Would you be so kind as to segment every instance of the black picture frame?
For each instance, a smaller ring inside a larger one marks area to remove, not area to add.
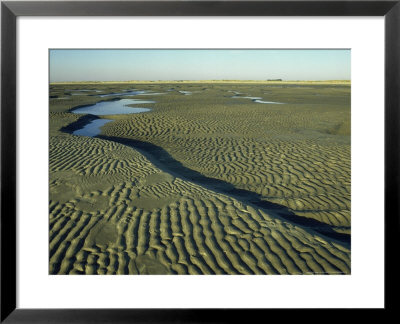
[[[18,16],[384,16],[385,24],[385,206],[385,310],[392,310],[396,308],[395,290],[398,285],[398,277],[392,260],[398,258],[397,245],[395,239],[399,234],[399,161],[400,149],[399,142],[400,64],[400,1],[264,1],[256,1],[89,1],[2,1],[1,6],[1,318],[1,322],[10,323],[145,323],[166,323],[235,322],[244,316],[255,320],[269,309],[233,309],[105,309],[16,309],[17,294],[16,289],[16,165],[17,161],[16,154],[16,20]]]

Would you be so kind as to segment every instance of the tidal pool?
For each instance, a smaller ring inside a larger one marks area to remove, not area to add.
[[[149,93],[149,91],[143,90],[139,90],[129,91],[130,90],[118,93],[113,93],[98,95],[100,97],[120,96],[131,96],[138,95],[142,94]]]
[[[280,102],[265,101],[259,100],[252,100],[255,102],[265,104],[284,104]]]
[[[261,100],[264,98],[258,97],[242,96],[234,96],[231,98],[239,98],[250,99],[254,102],[264,104],[284,104],[280,102],[278,102],[267,101]]]
[[[99,135],[101,132],[101,127],[107,123],[113,121],[110,119],[97,119],[92,121],[86,125],[84,127],[73,132],[73,135],[86,136],[94,137],[95,136]]]
[[[93,105],[86,106],[72,110],[73,113],[80,114],[103,115],[129,114],[147,112],[152,109],[140,107],[129,107],[126,105],[139,104],[155,103],[156,102],[151,100],[129,99],[117,99],[119,100],[103,101],[99,102]],[[73,134],[75,135],[95,137],[101,133],[101,127],[107,123],[113,121],[112,119],[96,119],[87,124],[81,128],[74,131]]]
[[[75,109],[71,112],[81,114],[104,115],[128,114],[146,112],[152,110],[148,108],[136,107],[129,107],[126,105],[139,104],[155,103],[155,101],[148,100],[132,99],[121,99],[117,100],[107,101],[102,101],[97,103],[93,105],[83,107]]]

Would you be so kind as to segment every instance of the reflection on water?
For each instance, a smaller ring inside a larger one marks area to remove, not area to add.
[[[284,104],[280,102],[265,101],[259,100],[254,100],[254,102],[265,104]]]
[[[99,95],[99,97],[103,97],[118,96],[131,96],[143,94],[147,93],[150,91],[142,90],[137,90],[133,91],[127,90],[129,91],[126,91],[118,93],[111,93],[107,94]]]
[[[137,107],[133,108],[126,105],[138,104],[142,104],[155,103],[155,101],[148,100],[132,99],[119,99],[121,100],[105,101],[100,102],[93,105],[87,106],[75,109],[71,112],[79,114],[106,115],[127,114],[145,112],[152,110],[148,108]]]
[[[90,122],[90,123],[86,125],[82,128],[73,132],[73,135],[88,136],[93,137],[98,135],[102,132],[100,128],[107,123],[113,121],[109,119],[97,119]]]
[[[250,99],[254,102],[264,104],[283,104],[285,103],[269,101],[261,100],[264,98],[258,97],[242,96],[236,96],[238,95],[231,97],[233,98],[239,98]]]

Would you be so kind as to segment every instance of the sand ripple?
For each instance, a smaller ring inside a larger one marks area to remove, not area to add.
[[[53,176],[50,185],[50,273],[55,274],[267,274],[350,273],[350,249],[309,229],[291,224],[272,212],[201,187],[191,182],[163,173],[136,151],[123,145],[99,139],[70,136],[50,137],[50,171]],[[160,202],[152,205],[138,202],[146,197],[158,198]],[[64,184],[61,193],[55,189]],[[155,173],[160,175],[158,182]]]

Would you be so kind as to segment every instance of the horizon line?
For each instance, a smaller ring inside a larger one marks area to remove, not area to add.
[[[304,82],[315,82],[319,83],[324,82],[340,82],[349,83],[352,81],[348,79],[342,79],[320,80],[283,80],[279,79],[263,80],[233,80],[227,79],[205,80],[191,80],[186,80],[131,80],[121,81],[123,80],[115,81],[92,81],[88,80],[82,81],[59,81],[49,82],[49,84],[64,84],[81,83],[85,84],[86,83],[185,83],[189,82],[194,83],[215,82],[224,83],[222,82],[229,83],[239,83],[243,82],[264,83],[281,83]]]

